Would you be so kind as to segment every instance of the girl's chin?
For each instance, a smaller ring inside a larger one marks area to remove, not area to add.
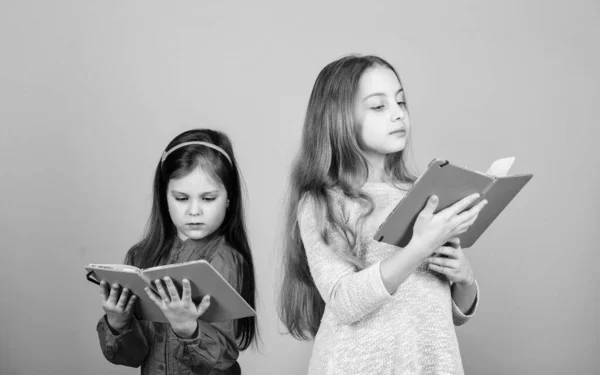
[[[196,240],[200,240],[206,237],[212,233],[213,232],[208,232],[205,230],[186,230],[181,232],[180,231],[179,237],[182,238]]]
[[[404,142],[400,145],[390,145],[390,147],[387,147],[383,153],[387,155],[389,155],[403,151],[405,148],[406,144]]]
[[[404,150],[406,146],[407,143],[405,139],[400,139],[399,141],[395,142],[395,143],[392,148],[395,150],[392,152],[399,152]]]
[[[186,236],[190,239],[195,240],[199,240],[205,238],[209,234],[211,233],[207,233],[203,232],[205,233],[186,233]]]

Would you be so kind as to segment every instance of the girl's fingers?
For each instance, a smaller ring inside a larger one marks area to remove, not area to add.
[[[475,212],[478,214],[482,211],[487,204],[489,202],[485,199],[484,199],[475,206],[468,211],[472,211]]]
[[[431,269],[431,270],[445,275],[449,275],[451,272],[452,271],[448,268],[440,266],[436,264],[430,263],[429,265],[429,269]]]
[[[457,270],[459,267],[459,263],[456,259],[439,257],[432,257],[428,258],[428,263],[432,264],[446,268],[454,270]]]
[[[117,307],[121,309],[124,309],[127,303],[128,299],[129,290],[126,288],[125,287],[122,291],[117,304]]]
[[[465,211],[456,216],[457,222],[462,223],[472,220],[476,219],[478,215],[483,208],[488,203],[487,200],[483,200],[467,211]]]
[[[198,306],[197,308],[198,312],[200,315],[204,314],[209,307],[210,305],[210,297],[211,296],[207,295],[203,297],[201,302]]]
[[[108,300],[108,302],[114,305],[116,304],[118,299],[119,293],[119,284],[113,284],[111,288],[110,293]]]
[[[433,195],[429,197],[429,198],[424,209],[420,212],[421,216],[429,217],[433,215],[437,206],[439,202],[439,198],[437,196]]]
[[[443,211],[445,215],[448,215],[448,217],[452,217],[458,215],[466,209],[470,205],[476,201],[480,196],[477,192],[462,199],[444,210]],[[465,212],[470,212],[472,209],[468,211]]]
[[[456,231],[459,233],[463,233],[467,231],[474,223],[476,220],[478,216],[477,214],[476,216],[472,218],[468,221],[461,224],[456,228]]]
[[[105,281],[101,281],[100,284],[100,294],[102,298],[102,301],[105,302],[108,298],[108,293],[106,289],[107,284],[106,283]]]
[[[130,314],[135,304],[136,299],[137,297],[136,295],[132,295],[129,299],[129,300],[126,307],[125,308],[124,312],[128,315]]]
[[[163,300],[160,299],[159,296],[156,295],[155,292],[148,287],[146,287],[145,290],[150,299],[158,306],[161,307],[163,304]]]
[[[178,301],[180,300],[178,291],[177,290],[174,284],[170,278],[165,276],[164,280],[168,290],[171,301]]]
[[[158,279],[154,281],[157,288],[159,295],[162,300],[167,303],[171,300],[170,299],[164,289],[162,285],[162,284],[161,280]]]
[[[478,214],[475,214],[470,211],[466,211],[458,215],[452,220],[452,224],[458,228],[462,228],[470,226],[467,224],[472,222],[476,219],[477,215]]]
[[[456,259],[458,256],[457,251],[455,248],[447,246],[446,246],[439,248],[436,252],[436,254],[444,255],[449,257],[453,259]]]
[[[191,287],[189,281],[190,280],[184,279],[182,281],[183,288],[182,295],[182,300],[187,301],[191,301]]]
[[[460,238],[458,237],[453,237],[446,241],[450,244],[446,246],[449,246],[455,248],[461,247],[460,246]]]

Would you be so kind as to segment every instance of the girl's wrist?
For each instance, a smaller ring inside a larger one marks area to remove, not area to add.
[[[125,322],[121,323],[116,322],[112,319],[107,316],[106,321],[106,322],[113,333],[120,334],[121,334],[127,330],[130,323],[130,321],[129,320]]]
[[[413,236],[410,241],[404,249],[409,251],[413,253],[422,261],[430,255],[431,251],[426,244],[417,237]]]
[[[475,283],[475,279],[472,277],[469,279],[468,279],[461,281],[455,283],[459,285],[462,286],[470,286],[474,284]]]
[[[192,322],[194,323],[189,324],[185,324],[176,326],[172,326],[173,330],[177,335],[179,337],[183,339],[189,339],[195,337],[199,328],[199,326],[197,320],[196,320]]]

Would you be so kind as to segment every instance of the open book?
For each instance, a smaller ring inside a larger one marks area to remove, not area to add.
[[[483,173],[456,166],[446,160],[433,160],[423,175],[417,180],[412,188],[380,226],[374,237],[375,240],[402,247],[408,244],[412,236],[413,227],[419,213],[425,206],[427,201],[431,195],[437,195],[439,199],[436,213],[452,205],[462,199],[474,193],[480,193],[480,198],[468,208],[472,207],[481,200],[485,199],[489,202],[482,210],[473,225],[464,233],[459,236],[461,247],[466,248],[472,246],[475,242],[534,175],[530,174],[507,176],[508,172],[514,161],[514,157],[496,160],[487,172]]]
[[[169,276],[181,296],[183,279],[189,279],[193,300],[197,305],[206,294],[210,295],[210,306],[200,319],[208,322],[230,320],[257,315],[254,310],[221,275],[217,270],[204,260],[188,262],[154,267],[143,270],[136,267],[127,265],[90,264],[84,268],[88,271],[87,279],[97,284],[101,281],[107,282],[109,287],[116,283],[131,290],[138,298],[134,312],[139,319],[160,322],[168,322],[160,308],[150,299],[143,288],[148,287],[157,292],[154,280]],[[167,290],[163,280],[163,287]]]

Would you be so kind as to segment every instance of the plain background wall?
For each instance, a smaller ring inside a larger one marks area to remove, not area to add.
[[[140,238],[150,207],[152,173],[164,147],[176,134],[193,127],[215,127],[231,135],[248,190],[247,222],[257,267],[262,352],[245,351],[240,360],[245,374],[305,374],[312,345],[284,336],[274,308],[282,209],[290,165],[297,150],[308,97],[317,74],[324,65],[347,53],[380,54],[397,68],[404,82],[412,117],[414,165],[421,171],[437,156],[484,172],[495,158],[517,156],[512,173],[534,172],[535,177],[468,254],[482,289],[479,315],[458,331],[464,365],[468,374],[589,374],[600,368],[598,336],[598,172],[598,112],[600,100],[600,15],[597,1],[382,1],[378,2],[186,1],[171,2],[129,1],[0,1],[0,213],[0,313],[0,374],[136,374],[139,370],[113,366],[102,357],[94,327],[102,313],[97,288],[84,280],[84,264],[121,261],[127,248]]]

